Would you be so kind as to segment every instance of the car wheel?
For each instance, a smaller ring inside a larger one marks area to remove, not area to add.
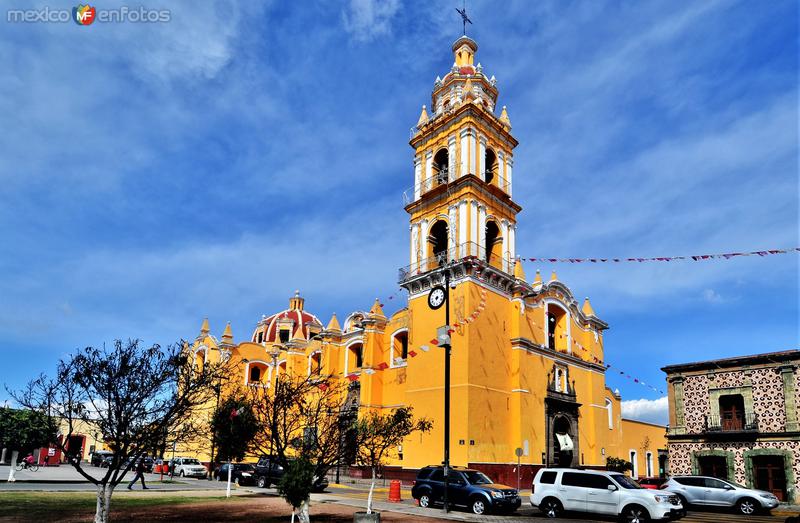
[[[268,485],[265,478],[263,476],[259,476],[257,480],[257,486],[260,488],[266,488]]]
[[[184,477],[185,477],[184,471],[182,469],[179,474],[179,477],[183,478]]]
[[[690,505],[689,503],[684,496],[679,494],[678,497],[684,509],[686,510],[688,509]]]
[[[647,510],[640,506],[636,505],[632,505],[625,508],[622,513],[622,521],[629,523],[644,523],[650,520]]]
[[[428,508],[432,506],[432,500],[429,495],[430,494],[422,494],[419,499],[419,506],[423,508]]]
[[[758,505],[756,501],[750,498],[743,498],[737,502],[736,507],[738,512],[745,515],[751,515],[755,513],[758,509]]]
[[[478,498],[472,500],[471,509],[474,514],[481,515],[486,512],[486,505],[485,500]]]
[[[553,498],[547,498],[540,504],[539,508],[544,514],[547,518],[555,518],[560,516],[563,512],[563,508],[561,504],[557,499]]]

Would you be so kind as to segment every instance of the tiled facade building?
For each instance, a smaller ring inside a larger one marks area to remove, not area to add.
[[[788,351],[668,366],[661,369],[667,374],[670,411],[670,427],[668,431],[668,445],[671,474],[697,474],[717,477],[772,492],[782,501],[797,501],[800,473],[800,430],[797,408],[800,403],[800,350]]]

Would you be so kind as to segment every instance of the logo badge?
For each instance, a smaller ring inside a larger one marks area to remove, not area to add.
[[[90,25],[95,21],[96,11],[95,7],[92,7],[88,5],[79,5],[73,8],[73,18],[75,22],[79,25]]]

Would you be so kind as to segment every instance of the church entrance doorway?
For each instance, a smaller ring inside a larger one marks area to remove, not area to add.
[[[554,420],[553,429],[553,436],[552,440],[554,445],[553,452],[555,459],[555,465],[559,467],[569,467],[572,465],[574,448],[573,437],[569,420],[566,417],[560,416]]]

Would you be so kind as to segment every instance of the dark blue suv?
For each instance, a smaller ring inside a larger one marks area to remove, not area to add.
[[[448,504],[468,507],[474,514],[483,514],[490,511],[499,512],[513,512],[522,505],[518,490],[507,486],[495,483],[483,473],[477,470],[460,467],[451,467],[449,472],[448,487]],[[428,466],[420,470],[411,491],[412,497],[416,499],[421,507],[430,507],[435,503],[443,502],[444,486],[444,475],[442,466]]]

